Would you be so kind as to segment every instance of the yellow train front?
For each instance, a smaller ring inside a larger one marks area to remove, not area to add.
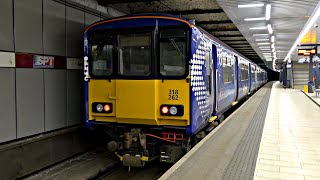
[[[126,166],[141,167],[148,161],[159,158],[159,148],[165,149],[167,145],[181,147],[185,140],[185,127],[189,125],[189,92],[190,88],[187,79],[189,64],[186,56],[189,23],[178,18],[159,16],[130,16],[98,22],[87,28],[85,35],[85,76],[86,108],[87,123],[99,128],[104,128],[106,133],[114,140],[108,143],[108,148],[117,154]],[[170,158],[162,153],[163,162],[176,162],[175,158],[180,158],[183,154],[180,147],[174,158]],[[168,22],[172,27],[167,27]]]

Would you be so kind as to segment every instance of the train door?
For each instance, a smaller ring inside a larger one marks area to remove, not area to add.
[[[211,70],[211,91],[213,92],[211,92],[213,104],[213,111],[214,111],[218,110],[216,108],[216,101],[217,97],[216,90],[216,83],[217,81],[216,76],[216,72],[217,56],[217,49],[215,45],[213,44],[212,43],[212,48],[210,54],[211,54],[210,56],[211,66],[210,64]]]
[[[252,75],[252,70],[253,68],[250,62],[249,64],[249,91],[250,93],[253,89],[252,88],[252,80],[253,82]]]
[[[238,58],[235,54],[234,59],[235,59],[234,66],[234,81],[235,97],[234,101],[236,101],[238,98],[238,89],[239,85],[238,82],[239,84],[238,79]]]

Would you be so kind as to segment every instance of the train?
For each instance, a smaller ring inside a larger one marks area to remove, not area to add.
[[[266,71],[198,26],[194,22],[178,16],[163,14],[135,14],[103,20],[90,25],[84,32],[84,73],[86,124],[92,129],[102,129],[108,139],[107,148],[118,156],[124,166],[135,167],[142,167],[150,161],[158,161],[166,163],[175,163],[198,142],[214,127],[223,120],[225,112],[240,101],[247,97],[268,81]]]

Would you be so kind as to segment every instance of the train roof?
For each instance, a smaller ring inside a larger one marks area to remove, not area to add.
[[[92,24],[85,30],[85,33],[92,28],[96,26],[110,22],[118,21],[123,20],[135,19],[146,18],[160,18],[164,19],[173,20],[179,21],[185,24],[191,28],[195,27],[199,29],[200,31],[219,43],[223,46],[237,54],[243,58],[247,60],[252,63],[258,65],[249,59],[244,56],[240,53],[235,50],[229,46],[212,35],[200,27],[193,24],[187,19],[179,16],[162,13],[141,13],[139,14],[132,14],[118,17],[102,20]],[[258,66],[258,67],[264,71],[261,67]]]

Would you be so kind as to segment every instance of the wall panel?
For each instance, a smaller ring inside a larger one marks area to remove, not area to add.
[[[44,132],[44,86],[43,79],[44,81],[43,73],[43,69],[18,68],[16,71],[16,77],[17,99],[17,134],[19,138],[36,134]]]
[[[14,28],[15,34],[15,40],[16,52],[21,52],[32,53],[43,54],[42,27],[42,0],[14,0],[14,16],[15,30]]]
[[[84,102],[83,96],[84,92],[83,91],[83,74],[81,70],[68,70],[67,73],[67,124],[68,126],[77,124],[78,123],[84,122],[84,105],[83,100]]]
[[[79,57],[79,58],[83,56],[83,42],[84,22],[84,12],[77,9],[71,7],[67,7],[67,20],[66,24],[67,34],[67,57]]]
[[[50,0],[44,0],[43,3],[43,16],[44,20],[43,25],[43,30],[44,50],[44,54],[51,55],[67,56],[66,55],[66,27],[65,10],[66,6],[63,4]]]
[[[45,69],[44,71],[45,91],[45,130],[48,131],[64,127],[66,126],[66,122],[67,114],[66,115],[67,107],[67,91],[66,84],[67,76],[66,71],[68,70],[56,69]]]
[[[12,0],[1,0],[0,11],[0,50],[10,51],[14,51],[14,47],[13,30],[13,19],[12,12],[13,14]]]
[[[85,13],[85,23],[86,27],[87,27],[92,24],[96,22],[101,20],[101,18],[97,16],[87,13]]]
[[[16,138],[16,122],[15,101],[15,69],[11,68],[0,68],[0,84],[5,86],[0,87],[1,90],[0,97],[0,142],[6,142],[4,141],[12,140]]]

